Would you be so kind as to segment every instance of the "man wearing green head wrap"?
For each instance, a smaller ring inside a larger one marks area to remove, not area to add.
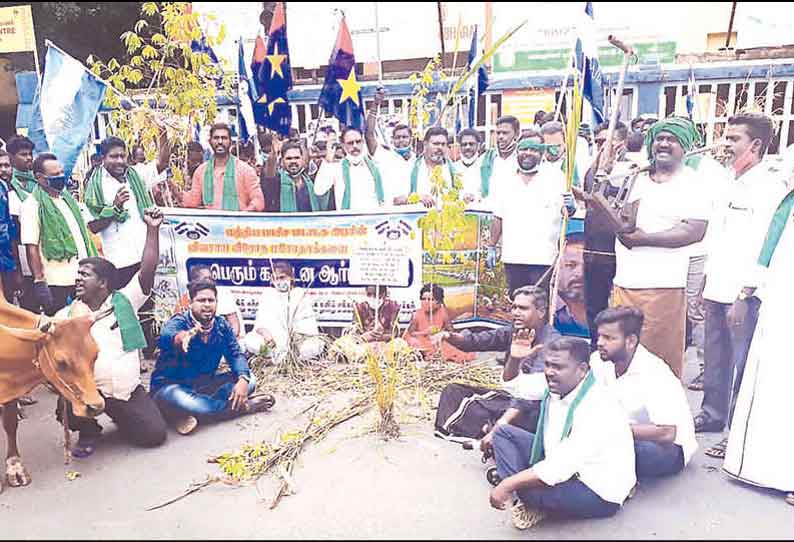
[[[652,165],[650,171],[639,174],[623,210],[629,233],[620,233],[615,244],[616,272],[611,304],[638,307],[645,315],[641,342],[650,351],[663,359],[678,377],[682,376],[685,345],[686,311],[685,289],[687,284],[690,252],[687,248],[704,238],[711,212],[711,203],[694,170],[684,165],[685,154],[700,140],[693,122],[682,118],[671,118],[657,122],[650,128],[646,140]]]
[[[562,217],[561,208],[561,194],[565,189],[565,178],[560,169],[543,162],[543,153],[548,150],[538,135],[521,140],[517,147],[516,161],[513,174],[502,181],[493,205],[494,220],[492,226],[488,260],[494,264],[497,243],[502,242],[502,260],[505,266],[510,295],[521,286],[535,285],[546,275],[556,256]]]

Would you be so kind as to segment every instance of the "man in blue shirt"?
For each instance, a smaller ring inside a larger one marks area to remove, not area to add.
[[[171,318],[160,333],[159,344],[160,353],[151,380],[151,394],[166,417],[176,421],[176,431],[184,435],[191,433],[201,421],[222,421],[244,414],[264,411],[272,407],[275,401],[271,395],[254,393],[256,384],[233,330],[225,319],[216,315],[217,291],[214,281],[200,280],[189,283],[190,306],[188,310]],[[221,358],[225,358],[231,369],[230,373],[216,374]]]
[[[18,254],[18,232],[17,227],[10,213],[9,198],[10,185],[13,174],[10,158],[7,152],[0,150],[0,283],[4,297],[9,303],[13,303],[14,290],[21,286],[21,277],[19,273]]]

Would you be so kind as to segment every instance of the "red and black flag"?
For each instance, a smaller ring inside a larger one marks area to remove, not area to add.
[[[361,86],[356,79],[354,55],[351,36],[343,16],[336,41],[330,60],[319,102],[320,107],[337,118],[342,125],[356,127],[362,131],[364,127],[364,110],[360,90]]]

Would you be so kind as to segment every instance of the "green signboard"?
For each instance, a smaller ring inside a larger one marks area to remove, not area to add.
[[[562,70],[569,64],[571,49],[550,49],[528,51],[515,51],[513,63],[508,65],[504,63],[503,54],[496,53],[493,68],[493,72],[537,71],[544,70]],[[671,41],[663,42],[637,43],[631,44],[639,59],[639,64],[662,64],[675,62],[676,50],[676,43]],[[602,68],[621,65],[623,58],[622,51],[612,46],[599,47],[599,61]]]

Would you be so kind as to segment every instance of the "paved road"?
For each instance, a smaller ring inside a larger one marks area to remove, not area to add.
[[[232,488],[216,485],[156,512],[143,510],[181,493],[188,484],[218,470],[206,463],[206,457],[273,434],[275,430],[298,424],[293,416],[308,404],[306,400],[282,400],[272,412],[221,425],[202,427],[192,436],[182,437],[172,432],[164,446],[155,450],[128,449],[118,438],[109,420],[105,437],[93,457],[63,466],[60,429],[52,417],[55,397],[42,389],[35,393],[40,403],[27,409],[28,419],[22,423],[22,450],[34,478],[32,486],[21,489],[7,488],[0,496],[0,538],[310,538],[458,538],[471,539],[532,538],[541,539],[566,538],[641,539],[660,538],[791,538],[794,533],[794,508],[785,504],[779,494],[762,491],[731,481],[718,470],[719,463],[699,453],[685,471],[677,477],[642,486],[635,497],[613,519],[581,521],[548,521],[529,533],[514,531],[505,512],[493,511],[488,504],[488,487],[478,455],[432,437],[429,424],[405,427],[402,439],[385,443],[372,435],[361,436],[370,422],[359,418],[336,430],[321,444],[307,448],[295,473],[299,494],[285,498],[273,512],[258,500],[256,487]],[[270,499],[276,485],[264,478],[260,492]],[[71,482],[64,477],[67,469],[79,470],[81,477]],[[719,440],[713,433],[701,439],[702,448]],[[692,405],[699,403],[700,394],[691,394]]]

